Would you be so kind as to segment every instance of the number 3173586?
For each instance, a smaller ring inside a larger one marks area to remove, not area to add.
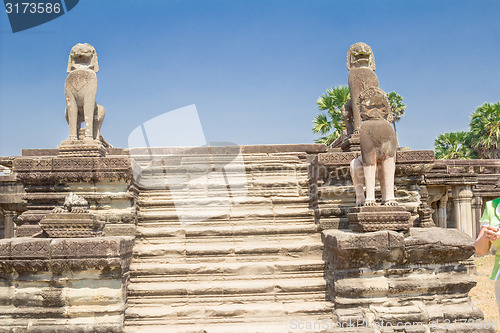
[[[57,14],[61,12],[61,7],[60,3],[53,4],[49,2],[45,3],[45,2],[24,2],[20,3],[5,3],[7,15],[12,13],[17,14],[28,14],[26,13],[35,14],[50,14],[54,13]]]

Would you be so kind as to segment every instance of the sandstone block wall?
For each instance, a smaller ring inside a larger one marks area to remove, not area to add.
[[[67,195],[72,192],[84,198],[89,204],[90,212],[106,225],[103,232],[107,236],[133,236],[135,232],[135,189],[132,185],[132,174],[129,156],[123,155],[110,155],[106,157],[68,157],[50,156],[54,151],[46,150],[23,151],[23,156],[15,159],[13,163],[13,169],[18,181],[23,184],[25,191],[26,211],[17,218],[17,224],[15,232],[16,237],[27,237],[36,235],[42,231],[38,223],[57,206],[62,206]],[[114,153],[125,153],[120,150],[114,149]]]
[[[383,326],[382,332],[494,332],[482,322],[483,314],[470,300],[468,293],[476,283],[460,262],[470,257],[474,253],[473,240],[461,231],[436,228],[411,228],[408,235],[391,231],[382,231],[370,233],[359,233],[337,230],[323,231],[323,240],[325,245],[324,256],[327,265],[326,274],[329,295],[335,306],[334,321],[340,323],[368,322]],[[405,322],[417,323],[411,327],[396,327]]]
[[[129,237],[103,237],[99,238],[64,239],[18,238],[0,241],[0,332],[122,332],[126,302],[126,286],[128,282],[133,239]]]

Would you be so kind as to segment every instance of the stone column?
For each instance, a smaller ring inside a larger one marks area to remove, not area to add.
[[[473,217],[472,214],[472,199],[473,195],[471,185],[460,185],[458,186],[453,186],[452,191],[456,228],[464,232],[471,237],[475,237]]]
[[[15,215],[16,215],[14,211],[4,211],[4,232],[5,238],[13,238],[14,236],[14,219]]]
[[[482,204],[483,202],[482,197],[477,197],[472,198],[472,211],[473,219],[474,231],[474,235],[476,238],[479,233],[480,229],[480,221],[482,213]]]
[[[437,206],[437,226],[443,228],[447,228],[447,212],[448,194],[446,194],[438,201]]]

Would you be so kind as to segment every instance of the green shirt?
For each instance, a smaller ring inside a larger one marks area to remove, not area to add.
[[[480,221],[483,225],[486,223],[494,227],[500,227],[500,221],[499,219],[500,215],[500,197],[493,200],[486,202],[486,206]],[[495,281],[499,280],[500,276],[500,237],[492,243],[497,250],[495,256],[495,262],[493,270],[490,279]]]

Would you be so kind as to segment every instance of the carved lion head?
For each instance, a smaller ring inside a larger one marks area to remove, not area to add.
[[[349,49],[347,55],[347,66],[348,70],[359,67],[370,67],[375,72],[375,63],[373,54],[370,46],[361,42],[352,45]]]
[[[99,70],[97,55],[94,47],[87,43],[79,43],[72,47],[69,57],[67,72],[69,73],[74,70],[87,68],[92,70],[97,73]]]

